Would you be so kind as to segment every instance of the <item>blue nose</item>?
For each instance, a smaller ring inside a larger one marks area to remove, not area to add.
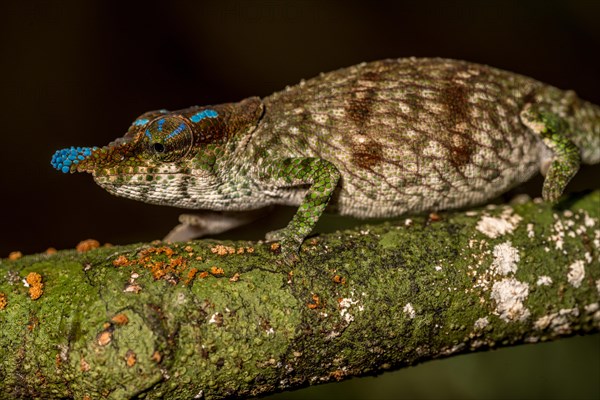
[[[93,150],[97,149],[97,147],[89,148],[91,147],[72,147],[56,151],[52,157],[51,164],[55,169],[60,171],[66,173],[70,172],[72,166],[77,164],[84,159],[90,155]]]

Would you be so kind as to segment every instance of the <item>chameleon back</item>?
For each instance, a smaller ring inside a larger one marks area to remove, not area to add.
[[[250,142],[250,148],[257,164],[264,162],[264,154],[274,157],[317,157],[326,159],[335,165],[341,173],[341,183],[330,204],[330,210],[358,217],[382,217],[398,215],[408,212],[453,208],[485,201],[528,179],[538,171],[544,149],[539,137],[525,127],[518,117],[523,107],[528,102],[541,102],[550,99],[560,102],[566,93],[529,78],[485,66],[460,61],[439,59],[401,59],[367,63],[325,74],[265,98],[265,113]],[[304,194],[295,192],[283,196],[287,204],[299,204]]]

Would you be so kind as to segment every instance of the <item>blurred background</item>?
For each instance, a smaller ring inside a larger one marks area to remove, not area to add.
[[[88,0],[84,1],[5,1],[0,4],[0,114],[2,123],[0,169],[2,192],[0,258],[17,249],[27,254],[42,251],[48,247],[71,248],[81,240],[92,237],[103,243],[123,244],[162,238],[176,223],[181,210],[149,205],[112,196],[94,184],[90,176],[61,174],[50,167],[50,157],[56,149],[72,146],[101,146],[124,134],[130,123],[142,112],[159,108],[176,109],[190,106],[236,101],[252,95],[266,96],[304,78],[364,61],[411,56],[441,56],[479,62],[531,76],[559,87],[574,90],[583,98],[600,104],[600,1],[411,1],[407,2],[307,1],[205,1],[139,2]],[[362,399],[423,398],[460,399],[557,398],[585,399],[600,398],[600,334],[532,346],[523,346],[431,362],[372,378],[363,378],[276,395],[272,399],[329,398]],[[259,228],[239,229],[226,236],[234,238],[260,238],[268,231],[284,225],[294,210],[281,209]],[[599,187],[600,167],[585,167],[568,188],[573,191]],[[318,230],[333,230],[348,222],[329,216]],[[540,195],[541,178],[518,190]]]

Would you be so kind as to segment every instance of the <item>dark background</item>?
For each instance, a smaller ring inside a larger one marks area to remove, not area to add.
[[[98,0],[62,2],[23,1],[3,2],[0,6],[0,95],[1,138],[0,177],[2,206],[0,256],[5,257],[10,251],[39,252],[48,247],[71,248],[79,241],[90,237],[117,245],[160,238],[175,224],[180,210],[148,205],[111,196],[94,184],[90,176],[61,174],[50,167],[50,157],[56,149],[72,146],[103,145],[124,133],[131,122],[144,111],[161,108],[173,109],[238,100],[253,95],[264,96],[319,73],[375,59],[415,56],[442,56],[479,62],[528,75],[562,88],[574,89],[581,97],[600,105],[600,1],[447,1],[443,2],[261,1],[118,2]],[[305,397],[388,398],[600,398],[600,336],[596,335],[549,344],[526,346],[432,362],[374,378],[367,378],[275,396],[280,399]],[[260,237],[266,231],[283,225],[294,210],[279,210],[277,219],[261,224],[261,228],[232,231],[230,237]],[[584,168],[568,190],[598,187],[599,166]],[[539,195],[541,181],[538,177],[525,191]],[[328,221],[336,224],[322,229],[335,229],[340,221],[332,216]]]

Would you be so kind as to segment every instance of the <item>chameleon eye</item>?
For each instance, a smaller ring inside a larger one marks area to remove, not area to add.
[[[152,146],[154,152],[159,153],[163,153],[165,150],[165,148],[163,144],[159,143],[154,143]]]
[[[148,150],[151,156],[161,161],[170,162],[174,162],[180,160],[188,154],[193,144],[193,133],[191,128],[185,120],[177,116],[160,117],[150,122],[145,131],[145,135],[148,140]]]

